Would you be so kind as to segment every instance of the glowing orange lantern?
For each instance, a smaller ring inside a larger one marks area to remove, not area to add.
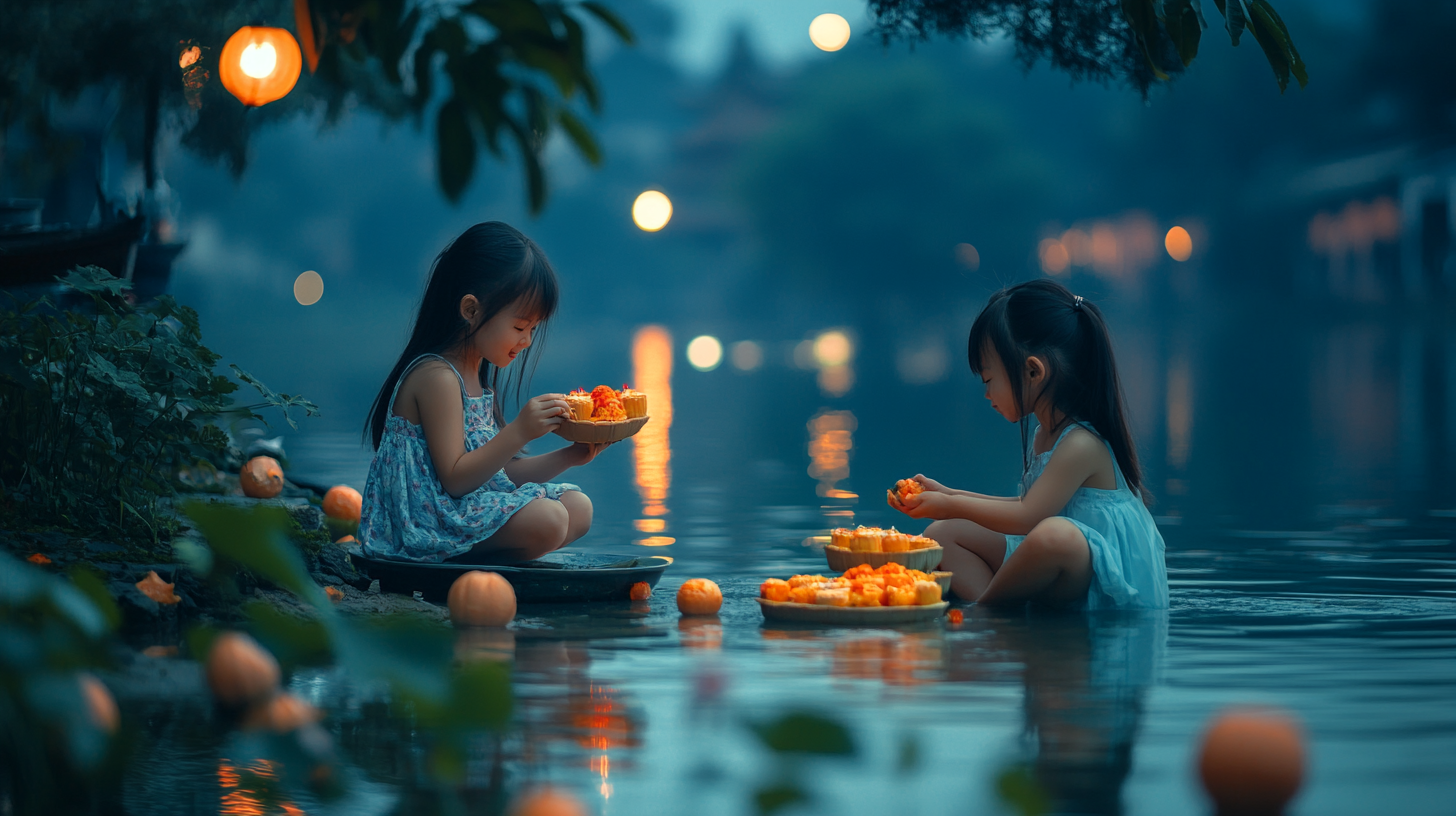
[[[280,28],[256,27],[243,27],[230,37],[223,49],[219,62],[219,76],[225,88],[247,106],[260,106],[282,98],[292,90],[301,72],[302,56],[298,43],[288,31]]]

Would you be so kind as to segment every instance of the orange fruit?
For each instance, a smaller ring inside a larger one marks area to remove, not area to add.
[[[331,488],[326,494],[322,504],[323,511],[327,516],[356,523],[360,520],[362,509],[362,496],[358,491],[350,487],[342,485],[338,485]]]
[[[116,732],[119,719],[118,708],[112,695],[103,683],[93,675],[82,672],[78,677],[86,703],[89,717],[93,725],[109,734]]]
[[[217,700],[227,705],[237,705],[267,698],[277,689],[280,678],[280,669],[275,659],[249,636],[239,632],[224,632],[215,639],[208,655],[205,670],[207,682]]]
[[[947,615],[949,622],[953,625],[958,625],[964,622],[964,615],[962,610],[958,609],[951,609]]]
[[[712,615],[718,612],[722,604],[722,594],[717,584],[708,579],[697,578],[686,581],[677,592],[677,604],[681,613],[689,615]]]
[[[1301,785],[1304,771],[1304,740],[1301,727],[1293,717],[1277,709],[1230,709],[1215,716],[1204,736],[1199,759],[1199,773],[1205,789],[1217,804],[1219,813],[1266,814],[1273,816],[1282,813]]]
[[[508,816],[587,816],[587,809],[581,801],[571,794],[563,790],[549,787],[541,787],[530,791],[516,799],[507,811]]]
[[[470,626],[504,626],[512,620],[517,610],[517,602],[513,588],[507,580],[495,573],[475,570],[460,576],[452,585],[448,593],[447,600],[451,621],[457,625]]]
[[[274,458],[263,456],[259,456],[251,459],[244,465],[240,473],[240,482],[244,495],[255,498],[271,498],[277,496],[283,488],[284,476],[280,465]]]
[[[268,730],[280,734],[292,731],[302,726],[316,722],[321,718],[321,714],[314,706],[291,694],[284,692],[276,694],[265,702],[253,706],[243,720],[242,727],[246,730]]]
[[[636,601],[640,601],[649,599],[652,593],[652,587],[646,582],[637,582],[631,586],[629,594],[630,600]]]

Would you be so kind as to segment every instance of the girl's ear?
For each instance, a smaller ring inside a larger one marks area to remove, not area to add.
[[[466,294],[461,299],[459,306],[459,312],[460,316],[473,326],[481,311],[480,304],[477,298],[472,294]]]
[[[1035,385],[1041,382],[1045,377],[1047,372],[1047,368],[1044,361],[1040,357],[1034,356],[1027,356],[1026,363],[1025,379],[1028,385]]]

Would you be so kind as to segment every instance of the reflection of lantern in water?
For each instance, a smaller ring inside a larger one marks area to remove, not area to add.
[[[280,99],[292,90],[301,72],[302,56],[298,43],[288,31],[278,28],[244,26],[231,36],[224,46],[218,65],[219,77],[225,88],[247,106],[256,107]]]
[[[633,439],[636,483],[644,504],[643,514],[649,518],[637,520],[637,530],[646,533],[662,533],[665,529],[665,521],[660,518],[669,512],[665,505],[671,482],[669,433],[673,413],[671,383],[673,352],[671,335],[663,327],[654,325],[638,329],[633,340],[633,378],[638,390],[646,393],[651,419]],[[674,539],[664,536],[654,536],[636,543],[651,545],[673,544]]]
[[[582,747],[601,751],[624,747],[635,747],[641,743],[637,735],[637,727],[626,707],[616,697],[615,688],[592,685],[587,695],[574,695],[568,704],[568,720],[575,734],[574,739]]]
[[[262,816],[276,812],[285,816],[303,816],[304,811],[286,799],[280,785],[277,762],[259,758],[245,767],[237,767],[224,757],[218,767],[218,783],[224,792],[220,799],[218,812],[224,816]]]
[[[857,427],[857,420],[850,411],[823,411],[814,416],[808,424],[810,435],[808,450],[811,461],[808,471],[809,475],[819,481],[818,494],[827,497],[853,497],[852,493],[836,489],[834,485],[850,476],[849,459],[853,444],[853,432]]]

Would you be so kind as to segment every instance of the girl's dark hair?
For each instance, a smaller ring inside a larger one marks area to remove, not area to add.
[[[982,371],[982,351],[989,346],[997,353],[1004,367],[1020,417],[1025,473],[1030,467],[1027,414],[1031,410],[1023,404],[1025,364],[1028,357],[1037,356],[1046,361],[1048,370],[1044,394],[1066,419],[1061,427],[1047,429],[1057,435],[1067,422],[1078,421],[1090,424],[1109,444],[1130,490],[1146,499],[1139,464],[1129,427],[1109,332],[1100,310],[1094,304],[1078,297],[1054,280],[1036,279],[995,292],[970,329],[968,348],[970,368],[979,376]]]
[[[414,358],[427,353],[439,354],[466,342],[492,317],[519,300],[531,314],[540,320],[532,345],[518,355],[513,375],[503,378],[500,369],[482,359],[478,375],[482,384],[495,392],[491,407],[498,425],[504,425],[503,390],[517,393],[526,375],[529,354],[544,340],[546,323],[557,308],[559,291],[555,272],[539,246],[516,229],[502,222],[487,222],[472,226],[447,246],[434,261],[408,343],[375,398],[365,426],[365,435],[377,450],[383,434],[396,384]],[[474,330],[460,314],[460,301],[467,294],[474,295],[484,309]]]

